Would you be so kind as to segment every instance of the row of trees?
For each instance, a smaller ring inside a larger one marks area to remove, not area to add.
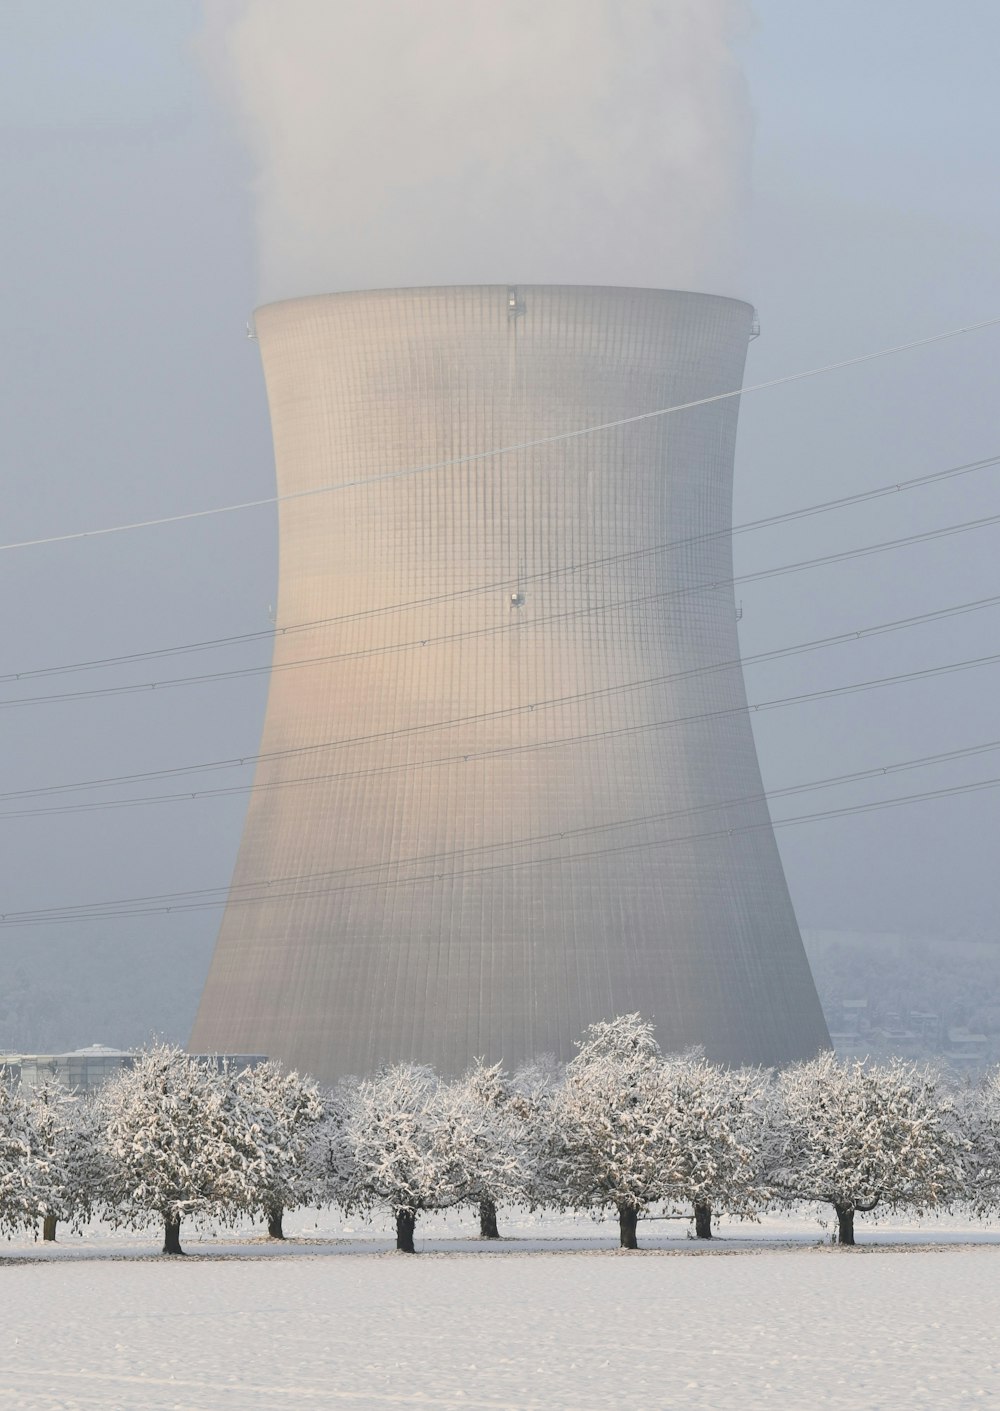
[[[281,1238],[284,1210],[333,1202],[350,1212],[389,1211],[396,1222],[397,1248],[411,1252],[420,1212],[477,1205],[484,1237],[495,1236],[498,1205],[617,1212],[622,1247],[636,1248],[638,1220],[660,1206],[693,1210],[697,1235],[710,1238],[713,1210],[747,1218],[765,1209],[820,1201],[834,1208],[841,1243],[854,1244],[854,1214],[882,1207],[916,1212],[960,1204],[984,1216],[1000,1205],[1000,1073],[969,1087],[952,1086],[930,1069],[898,1061],[876,1066],[840,1062],[829,1053],[777,1073],[719,1068],[697,1054],[663,1055],[649,1025],[633,1014],[590,1027],[567,1066],[542,1061],[511,1076],[481,1064],[456,1081],[445,1081],[427,1067],[399,1063],[325,1093],[313,1082],[270,1063],[236,1073],[213,1068],[169,1046],[151,1047],[89,1099],[76,1098],[55,1084],[24,1095],[15,1087],[0,1088],[0,1227],[8,1232],[39,1227],[52,1239],[59,1221],[81,1224],[94,1213],[133,1229],[158,1216],[164,1227],[164,1253],[181,1254],[180,1226],[187,1217],[233,1222],[252,1213],[265,1218],[272,1237]]]

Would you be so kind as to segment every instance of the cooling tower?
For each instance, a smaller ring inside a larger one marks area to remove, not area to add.
[[[191,1045],[198,1050],[266,1052],[328,1081],[390,1060],[417,1060],[454,1074],[478,1056],[511,1065],[544,1051],[567,1057],[587,1023],[634,1010],[653,1020],[665,1050],[699,1044],[719,1062],[779,1063],[810,1056],[829,1042],[777,853],[748,719],[732,589],[730,514],[737,399],[710,400],[740,386],[753,312],[744,302],[696,294],[613,288],[505,286],[396,290],[298,299],[261,308],[255,317],[272,419],[281,502],[279,611],[267,714],[242,846]],[[642,414],[702,402],[664,417]]]

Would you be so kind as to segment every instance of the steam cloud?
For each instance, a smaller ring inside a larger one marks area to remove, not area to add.
[[[265,300],[344,289],[469,282],[611,284],[687,288],[739,295],[751,124],[745,86],[731,46],[747,23],[747,0],[207,0],[206,54],[239,114],[255,162],[261,296]]]

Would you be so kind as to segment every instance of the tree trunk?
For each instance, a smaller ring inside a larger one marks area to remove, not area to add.
[[[694,1202],[695,1234],[697,1239],[713,1239],[711,1224],[712,1218],[712,1210],[710,1204],[706,1202]]]
[[[836,1203],[835,1208],[838,1220],[838,1243],[842,1245],[855,1246],[854,1222],[855,1210],[854,1204],[842,1204]]]
[[[638,1249],[636,1232],[638,1212],[634,1207],[620,1204],[618,1208],[620,1231],[620,1246],[625,1249]]]
[[[56,1215],[50,1213],[43,1216],[43,1241],[56,1241],[57,1218]]]
[[[484,1239],[500,1239],[497,1223],[497,1213],[495,1203],[491,1197],[485,1196],[479,1201],[480,1237]]]
[[[407,1210],[396,1210],[396,1247],[398,1251],[412,1254],[415,1253],[414,1242],[414,1233],[416,1218],[416,1212]]]
[[[183,1255],[183,1251],[180,1245],[180,1218],[171,1218],[167,1215],[164,1220],[165,1232],[163,1255]]]
[[[279,1206],[267,1207],[265,1212],[267,1220],[269,1239],[284,1240],[283,1225],[283,1208]]]

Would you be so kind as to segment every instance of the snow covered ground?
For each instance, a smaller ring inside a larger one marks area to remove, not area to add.
[[[859,1236],[873,1243],[852,1251],[830,1247],[813,1215],[722,1228],[725,1238],[707,1248],[694,1245],[675,1222],[639,1225],[648,1248],[632,1255],[616,1251],[611,1224],[508,1216],[503,1228],[515,1238],[484,1248],[469,1221],[453,1216],[418,1224],[418,1258],[389,1253],[388,1230],[345,1222],[336,1210],[289,1217],[287,1246],[264,1242],[251,1231],[186,1233],[187,1260],[148,1257],[158,1244],[155,1231],[125,1236],[101,1228],[46,1249],[27,1240],[0,1247],[0,1283],[6,1294],[0,1340],[0,1408],[126,1408],[131,1411],[213,1411],[217,1408],[467,1408],[472,1411],[656,1411],[673,1407],[713,1411],[888,1411],[998,1405],[1000,1394],[1000,1234],[954,1221],[859,1226]]]

